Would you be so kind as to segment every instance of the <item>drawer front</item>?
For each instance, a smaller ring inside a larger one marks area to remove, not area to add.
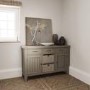
[[[67,48],[58,48],[56,51],[57,54],[66,55],[70,54],[69,53],[69,49]]]
[[[54,63],[54,55],[45,55],[44,57],[43,55],[42,64],[49,63]]]
[[[29,49],[27,50],[28,54],[41,54],[41,50],[37,49]]]
[[[53,72],[54,70],[54,64],[45,64],[47,65],[42,65],[42,72]]]
[[[43,49],[43,54],[53,54],[54,53],[54,49]]]

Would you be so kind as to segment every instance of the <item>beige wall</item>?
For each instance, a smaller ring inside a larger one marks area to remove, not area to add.
[[[76,77],[77,78],[78,78],[85,82],[90,84],[90,0],[63,0],[62,3],[63,4],[62,11],[62,29],[61,34],[65,36],[67,38],[68,42],[71,46],[71,60],[70,65],[71,63],[70,68],[70,74]]]
[[[21,55],[20,46],[25,44],[25,17],[32,17],[45,18],[52,19],[53,27],[53,33],[57,33],[60,34],[61,26],[60,27],[61,23],[61,1],[59,0],[22,0],[23,7],[22,5],[21,10],[21,43],[0,43],[0,79],[8,78],[17,77],[22,75],[21,68]]]

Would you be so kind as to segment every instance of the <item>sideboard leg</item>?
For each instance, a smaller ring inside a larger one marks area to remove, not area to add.
[[[25,82],[26,81],[28,80],[28,76],[25,75],[24,78]]]
[[[68,70],[67,68],[66,73],[69,74],[69,69]]]

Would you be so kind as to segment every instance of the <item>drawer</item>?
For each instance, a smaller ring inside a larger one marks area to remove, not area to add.
[[[54,70],[54,64],[45,64],[47,65],[42,65],[42,72],[53,72]]]
[[[56,51],[57,54],[61,54],[64,55],[69,54],[69,52],[68,48],[58,48]]]
[[[54,53],[54,49],[43,49],[43,54],[53,54]]]
[[[28,51],[27,49],[28,54],[41,54],[41,50],[35,49],[31,50],[33,49],[29,49]]]
[[[49,63],[53,63],[54,61],[54,55],[44,55],[42,60],[42,64]]]

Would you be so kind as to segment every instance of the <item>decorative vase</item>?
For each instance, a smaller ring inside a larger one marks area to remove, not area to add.
[[[59,40],[59,45],[66,45],[66,41],[64,37],[62,35]]]
[[[58,45],[59,44],[58,41],[58,35],[57,34],[53,34],[53,39],[54,45]]]

